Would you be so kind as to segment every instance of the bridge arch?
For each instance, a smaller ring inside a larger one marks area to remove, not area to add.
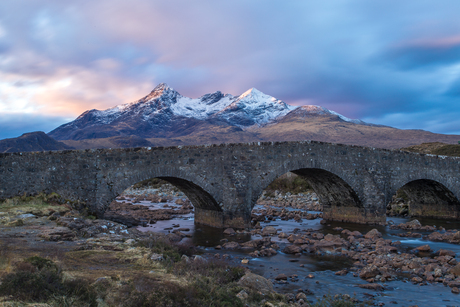
[[[460,219],[460,202],[452,190],[438,180],[422,178],[420,179],[408,180],[407,182],[399,183],[397,187],[393,192],[394,195],[399,192],[399,194],[404,196],[404,201],[408,203],[409,207],[409,213],[411,216],[436,218],[441,219]]]
[[[105,199],[101,198],[100,202],[103,203],[103,212],[99,212],[98,216],[103,214],[113,200],[127,189],[137,183],[150,179],[156,178],[164,180],[177,188],[183,192],[194,206],[195,214],[195,223],[216,227],[222,227],[223,211],[222,204],[218,202],[210,190],[206,188],[204,182],[200,182],[199,177],[192,174],[171,173],[171,169],[168,169],[168,172],[160,172],[150,169],[146,169],[145,171],[136,173],[130,176],[120,180],[112,181],[112,185],[110,185],[110,192]]]
[[[319,168],[315,167],[302,167],[295,169],[288,169],[281,167],[278,172],[274,172],[262,180],[263,182],[260,187],[253,195],[252,204],[252,209],[257,200],[270,183],[280,176],[289,171],[305,179],[316,193],[323,208],[323,217],[327,220],[362,223],[382,223],[385,217],[383,209],[383,215],[370,212],[360,198],[357,189],[361,187],[354,181],[342,174],[340,170]]]

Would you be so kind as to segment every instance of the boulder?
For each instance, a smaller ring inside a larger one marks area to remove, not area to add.
[[[450,273],[457,277],[459,277],[460,275],[460,263],[457,264],[449,270]]]
[[[288,277],[284,274],[280,274],[276,276],[275,279],[275,280],[279,281],[280,280],[287,280]]]
[[[359,277],[363,279],[366,279],[373,278],[380,274],[380,272],[377,266],[373,265],[367,265],[367,266],[363,268],[359,274]]]
[[[285,253],[288,254],[292,254],[301,253],[302,251],[301,247],[300,247],[296,245],[289,245],[287,246],[283,249],[284,254]]]
[[[225,229],[223,233],[227,235],[232,235],[236,234],[235,230],[232,228],[229,228]]]
[[[270,236],[275,235],[277,234],[277,230],[272,226],[269,226],[265,227],[262,231],[262,236]]]
[[[272,293],[273,291],[273,286],[272,282],[265,278],[259,275],[248,272],[238,281],[238,285],[245,288],[248,288],[257,292],[261,291],[261,293],[266,295]]]
[[[374,239],[381,238],[382,236],[382,234],[376,229],[372,229],[372,230],[365,234],[364,237],[367,239]]]
[[[222,248],[227,249],[233,250],[235,249],[239,249],[240,247],[240,245],[236,242],[235,242],[231,241],[233,242],[228,242],[223,245]]]

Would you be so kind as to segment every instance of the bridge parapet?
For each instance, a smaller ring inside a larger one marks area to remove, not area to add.
[[[434,188],[430,196],[423,196],[419,185],[409,185],[410,191],[425,203],[416,211],[423,215],[430,213],[438,216],[459,218],[458,200],[460,196],[460,159],[354,146],[309,141],[299,142],[271,142],[194,146],[118,149],[72,150],[48,152],[0,154],[0,198],[7,198],[19,195],[55,192],[72,201],[83,202],[101,218],[112,200],[127,188],[140,181],[156,177],[164,179],[181,189],[189,197],[196,209],[195,216],[196,222],[218,227],[246,228],[250,226],[252,208],[264,189],[275,179],[285,173],[291,171],[309,180],[319,196],[324,208],[325,219],[364,223],[384,223],[386,206],[398,189],[409,183],[425,179],[424,184],[434,182],[440,186]],[[443,209],[431,210],[438,199],[443,199]],[[449,196],[441,197],[449,191]]]

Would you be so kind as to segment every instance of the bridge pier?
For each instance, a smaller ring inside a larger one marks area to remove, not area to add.
[[[251,227],[251,215],[243,214],[236,214],[232,212],[218,211],[212,210],[208,210],[196,207],[195,210],[195,223],[209,226],[217,228],[226,228],[245,229]]]

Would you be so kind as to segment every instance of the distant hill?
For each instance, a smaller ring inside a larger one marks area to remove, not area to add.
[[[57,141],[47,135],[46,133],[40,131],[38,132],[26,133],[17,138],[13,138],[0,140],[0,152],[10,153],[13,152],[20,152],[43,151],[73,149],[74,148],[67,145]]]

